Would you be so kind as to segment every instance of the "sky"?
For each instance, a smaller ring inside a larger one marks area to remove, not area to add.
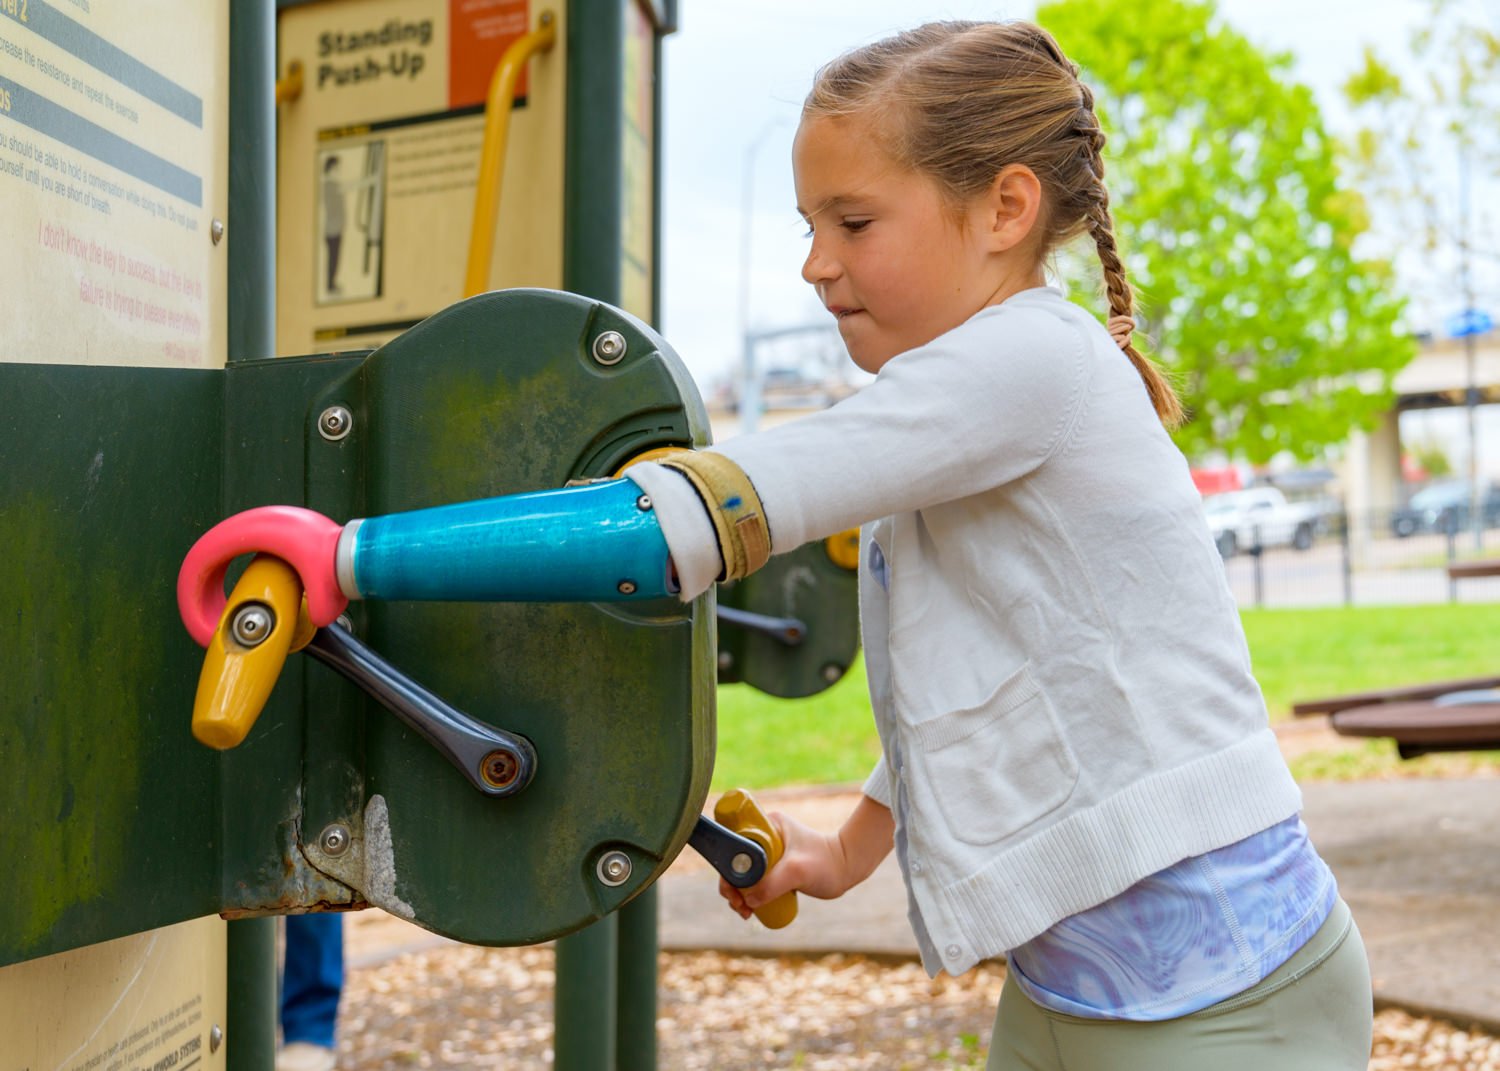
[[[845,50],[932,18],[1031,18],[1035,6],[1029,2],[961,0],[757,0],[753,3],[727,3],[722,0],[680,0],[680,29],[664,43],[662,328],[705,394],[739,367],[743,331],[832,323],[799,272],[806,251],[805,226],[795,213],[790,164],[791,143],[801,102],[818,66]],[[1335,133],[1349,117],[1340,104],[1339,85],[1358,65],[1366,43],[1391,57],[1404,51],[1407,34],[1427,5],[1423,0],[1220,0],[1218,8],[1226,20],[1264,50],[1293,54],[1293,77],[1313,88]],[[748,277],[748,316],[741,311],[741,284]],[[748,274],[742,234],[749,218]]]

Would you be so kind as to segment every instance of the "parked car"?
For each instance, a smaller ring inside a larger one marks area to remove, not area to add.
[[[1259,487],[1209,496],[1204,499],[1205,514],[1216,546],[1225,559],[1244,549],[1289,546],[1299,550],[1307,550],[1313,545],[1320,523],[1320,511],[1315,504],[1288,502],[1280,490],[1272,487]]]
[[[1391,532],[1400,539],[1422,532],[1456,532],[1470,527],[1471,488],[1466,480],[1458,479],[1433,483],[1414,494],[1406,507],[1394,511],[1391,520]],[[1481,508],[1484,527],[1500,526],[1500,486],[1491,484],[1484,488]]]

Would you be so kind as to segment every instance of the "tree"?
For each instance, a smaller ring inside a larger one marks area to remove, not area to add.
[[[1409,38],[1409,77],[1371,47],[1365,49],[1362,67],[1344,85],[1345,94],[1362,125],[1351,145],[1354,173],[1372,200],[1381,204],[1386,244],[1394,252],[1418,252],[1403,264],[1410,289],[1430,306],[1451,313],[1476,305],[1476,290],[1494,291],[1500,257],[1500,224],[1491,205],[1500,171],[1500,38],[1486,23],[1490,18],[1469,4],[1445,0],[1427,0],[1424,16]],[[1487,186],[1489,196],[1474,196],[1474,186]]]
[[[1429,438],[1408,447],[1408,453],[1412,460],[1428,478],[1439,478],[1452,475],[1453,471],[1452,463],[1443,447]]]
[[[1286,56],[1267,56],[1219,19],[1212,3],[1189,0],[1061,0],[1040,6],[1037,20],[1055,35],[1093,90],[1106,135],[1106,175],[1122,254],[1137,294],[1138,320],[1178,388],[1191,419],[1176,435],[1189,457],[1217,449],[1261,464],[1282,451],[1307,459],[1392,407],[1394,374],[1415,356],[1415,343],[1399,325],[1405,301],[1393,293],[1390,266],[1357,259],[1352,248],[1367,226],[1361,197],[1340,185],[1334,149],[1310,90],[1288,80]]]

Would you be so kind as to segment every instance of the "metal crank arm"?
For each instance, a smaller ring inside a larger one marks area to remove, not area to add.
[[[451,705],[397,669],[337,623],[318,630],[304,650],[360,687],[433,745],[482,793],[495,798],[514,795],[531,783],[538,761],[532,743],[522,736],[485,725]]]
[[[806,635],[806,624],[799,619],[775,617],[721,605],[717,606],[717,616],[719,621],[765,635],[777,640],[787,646],[796,646],[802,643]]]
[[[705,858],[730,885],[736,888],[747,888],[757,883],[764,875],[768,865],[766,852],[759,844],[734,832],[705,816],[700,816],[687,842]]]

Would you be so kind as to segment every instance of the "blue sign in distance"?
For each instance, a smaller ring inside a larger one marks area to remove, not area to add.
[[[1492,329],[1494,325],[1491,315],[1483,310],[1470,308],[1451,315],[1444,322],[1445,329],[1450,338],[1459,338],[1486,333]]]

